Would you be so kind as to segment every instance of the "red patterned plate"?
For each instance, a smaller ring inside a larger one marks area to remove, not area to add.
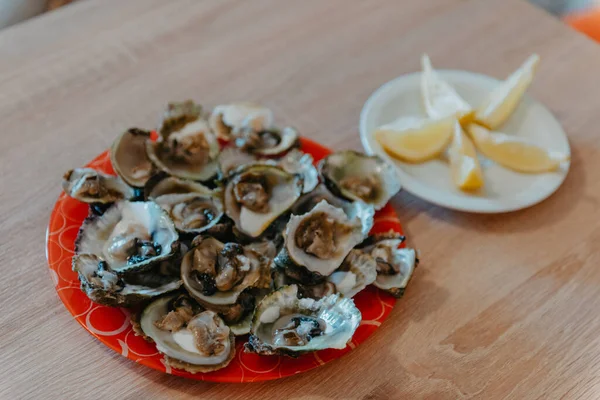
[[[294,358],[275,356],[260,356],[243,352],[244,337],[236,339],[236,358],[225,368],[214,372],[193,374],[166,366],[154,345],[135,335],[129,322],[130,316],[128,310],[121,308],[112,308],[92,303],[80,289],[78,277],[71,267],[75,238],[84,219],[88,214],[88,206],[61,193],[51,215],[47,233],[47,257],[51,276],[59,296],[69,311],[79,323],[93,335],[110,348],[135,361],[160,371],[193,379],[218,382],[250,382],[277,379],[310,370],[346,354],[368,338],[388,316],[395,302],[393,297],[373,287],[369,287],[355,296],[354,300],[362,315],[362,322],[345,349],[341,350],[328,349]],[[376,214],[372,232],[386,232],[390,230],[402,233],[400,223],[393,209],[388,205]],[[312,155],[316,163],[332,151],[310,140],[302,138],[301,145],[303,151]],[[105,151],[86,166],[107,173],[114,174],[108,151]]]

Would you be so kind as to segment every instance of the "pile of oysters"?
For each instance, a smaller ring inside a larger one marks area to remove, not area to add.
[[[109,152],[116,177],[86,167],[66,172],[62,187],[69,196],[90,205],[90,213],[81,226],[76,242],[72,269],[78,273],[82,290],[94,303],[132,309],[134,330],[156,346],[168,365],[194,373],[212,371],[225,367],[235,355],[235,336],[249,335],[243,351],[267,355],[297,355],[326,348],[344,348],[361,322],[361,314],[351,298],[370,284],[401,297],[417,262],[414,249],[399,247],[405,238],[395,233],[370,235],[375,211],[383,207],[400,188],[395,170],[380,159],[352,151],[333,152],[314,166],[312,156],[300,150],[298,131],[291,127],[275,128],[271,110],[251,103],[221,104],[208,113],[192,101],[169,104],[157,129],[158,139],[151,139],[151,132],[132,127],[117,138]]]

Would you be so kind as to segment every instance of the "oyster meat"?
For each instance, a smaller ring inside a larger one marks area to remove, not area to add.
[[[181,276],[185,287],[190,294],[204,306],[219,312],[229,312],[232,305],[239,304],[238,300],[243,291],[251,288],[266,289],[270,287],[270,280],[271,260],[249,248],[236,243],[223,243],[216,239],[208,236],[199,236],[194,240],[192,248],[187,252],[182,261],[181,268]]]
[[[235,355],[235,342],[234,336],[230,329],[215,312],[207,310],[205,311],[186,296],[166,296],[155,300],[143,310],[140,320],[140,326],[145,335],[155,342],[158,351],[165,355],[165,364],[194,373],[215,371],[228,365]]]
[[[106,262],[117,274],[148,269],[153,265],[174,256],[179,249],[178,235],[174,225],[165,212],[155,202],[135,202],[121,201],[113,205],[101,216],[94,215],[87,218],[81,228],[75,243],[75,254],[91,254]]]
[[[319,300],[298,297],[298,287],[290,284],[270,294],[263,299],[258,306],[254,317],[249,340],[245,345],[245,351],[268,355],[278,354],[282,355],[297,356],[306,352],[329,348],[343,349],[352,337],[361,320],[361,314],[350,298],[343,298],[336,294],[325,297]]]
[[[102,173],[90,168],[78,168],[67,172],[63,177],[62,187],[66,194],[73,198],[86,203],[96,203],[105,204],[114,202],[120,200],[133,198],[136,194],[133,188],[124,183],[120,178]]]
[[[378,156],[370,156],[353,151],[334,152],[319,162],[320,173],[324,181],[333,192],[347,199],[361,201],[373,205],[377,211],[382,208],[400,189],[400,185],[397,173],[393,166],[389,165]]]
[[[279,265],[287,269],[294,265],[303,267],[310,272],[322,276],[328,276],[340,266],[352,248],[361,242],[364,238],[363,228],[360,218],[350,219],[342,209],[333,206],[323,200],[307,213],[302,215],[292,215],[285,231],[285,246],[274,261]]]
[[[227,215],[233,220],[237,229],[242,233],[251,237],[258,237],[281,215],[289,210],[294,203],[300,196],[302,189],[302,177],[290,174],[275,166],[262,165],[251,165],[243,169],[230,178],[225,188],[224,202]]]
[[[178,103],[171,103],[168,108],[160,129],[161,135],[156,142],[146,141],[146,151],[151,161],[159,169],[171,175],[181,178],[199,181],[207,181],[216,176],[218,169],[217,157],[219,153],[219,145],[216,137],[209,127],[208,123],[200,114],[198,106],[186,102],[182,104]]]

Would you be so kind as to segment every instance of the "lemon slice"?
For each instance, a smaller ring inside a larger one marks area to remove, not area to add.
[[[499,86],[491,92],[488,97],[477,110],[475,118],[478,123],[485,126],[489,129],[495,129],[502,125],[510,116],[515,110],[524,94],[532,82],[538,64],[540,59],[537,54],[533,54]]]
[[[530,173],[538,173],[554,171],[559,168],[561,163],[569,161],[570,156],[559,152],[549,151],[527,141],[523,139],[497,132],[491,132],[487,129],[472,123],[469,127],[469,132],[478,150],[488,158],[507,168],[512,169],[516,171]]]
[[[390,124],[380,127],[375,132],[375,138],[386,151],[393,156],[403,161],[414,163],[424,162],[436,157],[443,152],[450,142],[453,128],[454,118],[450,117],[437,120],[411,117],[403,117]]]
[[[475,112],[471,106],[460,96],[452,86],[441,78],[437,72],[433,69],[428,55],[424,54],[421,60],[422,66],[421,85],[421,89],[425,111],[430,118],[439,119],[450,116],[454,116],[463,123],[467,123],[472,121]]]
[[[458,121],[456,121],[451,145],[448,150],[451,169],[451,175],[454,183],[461,189],[466,191],[479,189],[484,185],[483,174],[477,156],[475,147],[471,141],[463,131]]]

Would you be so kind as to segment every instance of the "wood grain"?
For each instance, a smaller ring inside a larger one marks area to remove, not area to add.
[[[166,398],[429,399],[600,399],[600,253],[600,140],[598,135],[600,98],[600,52],[597,46],[540,11],[518,0],[293,1],[87,0],[0,32],[0,183],[0,305],[0,399],[153,399]],[[393,200],[412,241],[422,252],[423,263],[392,315],[375,335],[343,359],[304,374],[279,381],[245,385],[211,384],[180,379],[140,366],[104,347],[75,323],[54,292],[44,257],[44,234],[49,214],[60,189],[60,177],[65,170],[82,165],[109,145],[117,133],[130,126],[153,127],[165,101],[191,97],[209,105],[240,99],[256,100],[273,108],[279,121],[296,126],[306,135],[334,148],[359,148],[357,126],[360,109],[369,94],[385,81],[418,68],[419,55],[426,50],[439,67],[465,69],[503,77],[534,51],[544,59],[531,92],[554,112],[568,131],[573,153],[572,169],[563,187],[547,201],[526,211],[494,216],[469,215],[441,209],[403,193]]]

